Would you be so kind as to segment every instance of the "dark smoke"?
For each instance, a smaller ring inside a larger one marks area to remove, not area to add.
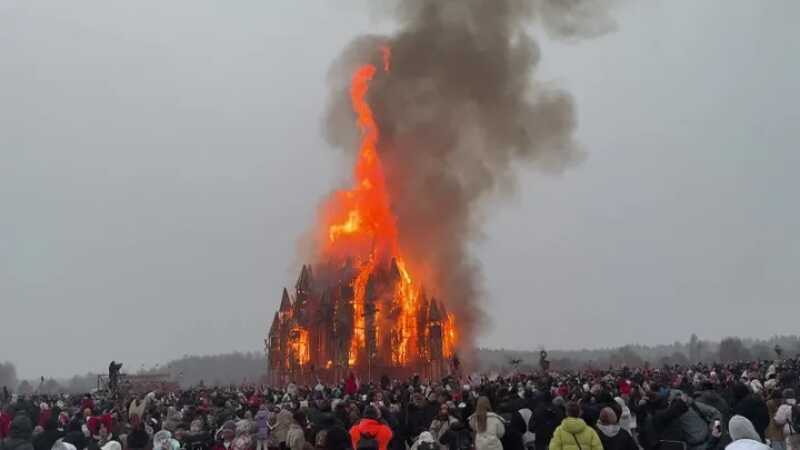
[[[326,119],[329,142],[353,152],[358,148],[347,88],[355,66],[369,61],[381,68],[380,47],[387,44],[392,51],[391,72],[377,76],[370,87],[369,100],[382,133],[380,149],[403,246],[412,256],[411,260],[428,262],[430,274],[427,287],[456,313],[467,347],[482,326],[482,279],[477,262],[469,255],[468,244],[480,236],[479,206],[494,193],[514,189],[516,167],[527,163],[543,169],[559,171],[580,160],[582,154],[572,135],[576,125],[574,100],[568,93],[534,79],[541,52],[530,31],[540,28],[555,38],[570,39],[590,37],[608,31],[610,23],[606,1],[568,0],[399,0],[379,2],[383,13],[391,14],[400,28],[391,36],[367,36],[356,39],[333,66],[330,79],[334,90]]]

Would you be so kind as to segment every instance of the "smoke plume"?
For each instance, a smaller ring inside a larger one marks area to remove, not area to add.
[[[531,31],[539,28],[560,39],[588,38],[608,31],[611,25],[605,0],[398,0],[374,2],[399,25],[396,32],[388,36],[363,36],[354,41],[334,64],[330,74],[332,93],[326,118],[328,142],[352,152],[358,149],[348,88],[354,67],[369,61],[381,67],[381,46],[391,48],[391,70],[372,81],[368,99],[382,134],[379,148],[403,249],[412,254],[415,261],[426,261],[426,287],[456,315],[463,342],[469,345],[483,324],[480,265],[469,255],[468,244],[480,236],[479,206],[495,192],[506,192],[515,185],[515,168],[525,163],[547,170],[561,170],[580,160],[582,154],[572,135],[576,125],[574,100],[568,93],[536,80],[534,76],[541,54]]]

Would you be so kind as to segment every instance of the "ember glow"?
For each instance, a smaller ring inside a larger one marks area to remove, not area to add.
[[[382,68],[368,63],[358,68],[352,76],[350,95],[356,125],[360,131],[360,146],[354,166],[352,186],[348,189],[334,192],[323,206],[319,226],[320,260],[314,268],[340,284],[324,286],[311,278],[312,267],[303,267],[294,300],[281,305],[281,317],[276,316],[268,341],[271,369],[293,376],[324,367],[328,371],[355,368],[406,369],[419,371],[420,367],[439,366],[436,375],[441,375],[458,347],[455,316],[446,312],[443,305],[434,299],[428,300],[419,281],[412,273],[413,262],[407,261],[400,243],[400,238],[379,151],[380,131],[367,97],[370,83],[375,77],[389,74],[391,53],[388,47],[382,47]],[[335,329],[332,334],[315,329],[313,315],[314,303],[318,312],[337,318],[339,322],[321,327]],[[287,336],[280,331],[287,326],[293,331]],[[286,353],[282,348],[293,349]]]

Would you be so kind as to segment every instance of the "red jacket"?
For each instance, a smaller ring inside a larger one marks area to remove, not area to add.
[[[105,425],[107,430],[111,431],[113,424],[113,417],[109,414],[99,416],[93,416],[88,418],[86,423],[87,427],[93,435],[97,434],[99,430],[101,423]]]
[[[356,449],[362,434],[368,434],[374,436],[379,445],[379,450],[387,450],[390,441],[393,435],[390,427],[376,420],[370,419],[363,419],[351,428],[350,433],[353,448]]]
[[[632,388],[631,385],[630,381],[626,379],[624,379],[619,381],[618,385],[619,391],[621,396],[630,396]]]
[[[354,374],[351,372],[345,382],[344,390],[346,394],[352,396],[356,394],[358,390],[358,385]]]
[[[12,419],[10,415],[5,413],[0,413],[0,440],[5,439],[9,435],[11,420]]]
[[[39,414],[37,425],[38,425],[44,428],[52,416],[52,409],[42,409]]]

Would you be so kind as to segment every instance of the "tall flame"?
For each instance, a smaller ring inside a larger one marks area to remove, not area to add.
[[[353,108],[361,135],[360,147],[354,169],[354,182],[350,189],[335,192],[326,206],[325,229],[326,241],[322,255],[333,261],[352,261],[357,272],[353,284],[353,331],[349,351],[349,365],[355,365],[366,350],[367,340],[367,303],[376,299],[367,299],[370,277],[376,274],[378,268],[393,260],[400,275],[391,295],[388,310],[384,311],[378,305],[373,313],[377,345],[381,345],[387,335],[391,345],[391,363],[403,364],[413,359],[419,335],[417,316],[422,313],[418,299],[420,291],[419,282],[413,278],[400,248],[396,220],[392,210],[383,167],[378,151],[380,131],[372,110],[366,99],[370,83],[379,71],[373,64],[367,64],[358,68],[352,77],[350,95]],[[442,320],[444,356],[452,356],[456,345],[455,320],[449,315]],[[381,48],[384,74],[389,71],[391,53],[388,47]]]

